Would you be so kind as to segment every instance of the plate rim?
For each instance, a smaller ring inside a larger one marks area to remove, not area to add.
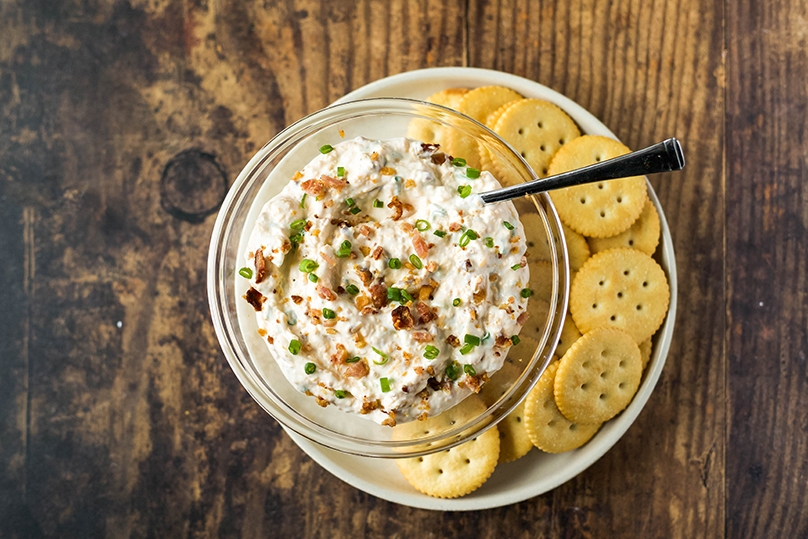
[[[343,454],[321,446],[289,430],[284,429],[294,442],[311,458],[330,473],[344,482],[367,493],[390,502],[422,509],[448,511],[481,510],[511,505],[546,493],[574,478],[595,463],[622,438],[642,411],[654,390],[667,359],[675,323],[677,304],[677,277],[675,255],[669,227],[662,208],[651,185],[647,182],[649,197],[660,215],[661,233],[660,254],[666,261],[671,296],[668,313],[660,329],[648,370],[632,403],[616,418],[610,421],[615,424],[595,446],[590,443],[577,450],[581,456],[573,465],[553,474],[553,480],[536,483],[533,488],[510,490],[478,496],[473,493],[465,497],[450,499],[433,498],[414,490],[406,495],[383,488],[351,472],[334,459],[379,460],[374,458]],[[571,116],[585,133],[618,138],[599,119],[571,99],[540,83],[515,75],[494,70],[465,67],[434,67],[405,72],[380,79],[356,89],[337,100],[334,104],[367,97],[395,97],[385,93],[392,87],[401,86],[426,79],[440,79],[444,87],[469,87],[473,84],[462,84],[463,80],[485,81],[474,85],[494,84],[512,87],[524,95],[543,94],[541,98],[556,104]],[[519,88],[532,90],[527,92]]]

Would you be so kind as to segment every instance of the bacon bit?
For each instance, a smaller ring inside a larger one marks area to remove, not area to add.
[[[377,152],[373,152],[370,156],[371,160],[375,161],[378,160],[379,155],[378,154]]]
[[[477,318],[477,313],[476,309],[472,308],[473,309],[470,309],[469,313],[472,320],[476,320]]]
[[[405,182],[405,188],[410,189],[408,188],[413,188],[416,186],[416,182],[415,181],[411,179],[407,179]]]
[[[453,335],[449,335],[446,340],[447,343],[451,346],[455,348],[459,347],[460,345],[460,341],[457,337]]]
[[[357,275],[365,286],[369,286],[372,281],[373,276],[370,271],[365,268],[362,268],[358,266],[354,266],[354,270]]]
[[[407,222],[403,222],[399,224],[399,228],[404,232],[409,234],[413,233],[415,229],[413,225]]]
[[[402,354],[408,365],[410,361],[413,357],[409,352],[405,351],[403,351]]]
[[[360,246],[359,249],[363,256],[367,257],[368,256],[370,252],[370,248],[366,246]]]
[[[257,331],[258,334],[263,337],[264,336],[267,334],[266,330],[262,328],[259,328]]]
[[[423,367],[418,366],[414,368],[414,372],[415,371],[417,375],[419,375],[423,374],[424,370]]]
[[[315,399],[318,405],[324,408],[328,406],[329,402],[321,397],[316,395]]]
[[[395,411],[391,411],[388,415],[389,417],[382,422],[381,425],[385,426],[394,427],[396,426],[396,415]]]
[[[447,161],[451,160],[447,155],[441,152],[437,152],[432,154],[431,159],[432,163],[435,164],[439,165]]]
[[[337,343],[336,348],[336,352],[330,356],[330,360],[333,364],[337,364],[344,363],[346,359],[350,357],[348,352],[344,345],[340,343]]]
[[[422,258],[426,258],[429,253],[427,243],[419,233],[413,233],[412,238],[412,243],[417,255]]]
[[[417,331],[412,333],[413,340],[420,343],[432,342],[435,339],[431,333],[424,331]]]
[[[300,296],[296,295],[292,295],[291,297],[292,301],[296,304],[300,304],[303,300],[304,299]]]
[[[372,237],[373,233],[374,235],[374,230],[370,227],[364,224],[359,226],[358,230],[360,234],[368,238]]]
[[[316,285],[316,290],[320,298],[325,299],[323,300],[333,301],[337,299],[337,295],[329,288],[321,284]]]
[[[267,336],[267,340],[269,343],[270,344],[274,344],[274,338],[271,336]]]
[[[351,251],[349,257],[351,260],[355,260],[359,257],[358,256],[355,252]]]
[[[424,412],[418,416],[417,419],[419,421],[425,421],[429,417],[427,413],[428,412]]]
[[[333,188],[340,191],[348,185],[348,182],[342,179],[336,178],[326,175],[320,175],[320,181],[328,188]]]
[[[427,382],[427,386],[434,391],[437,391],[441,389],[441,385],[440,384],[436,378],[432,377],[433,378],[429,378]]]
[[[429,299],[433,299],[432,294],[434,291],[434,287],[430,285],[426,284],[427,285],[422,285],[419,291],[418,295],[418,299],[422,301]]]
[[[434,143],[421,143],[421,148],[423,152],[434,152],[440,148],[440,144]]]
[[[363,335],[361,333],[357,332],[354,336],[354,340],[357,347],[361,349],[362,348],[366,347],[366,342]]]
[[[288,240],[284,240],[284,241],[281,247],[281,250],[284,254],[289,252],[291,249],[291,242]]]
[[[416,309],[419,313],[420,321],[423,324],[429,323],[437,318],[436,310],[430,307],[425,303],[419,301],[416,305]]]
[[[498,337],[497,335],[495,342],[495,346],[501,348],[506,348],[511,347],[512,343],[511,339],[505,336],[501,335],[499,335]]]
[[[373,251],[372,255],[370,256],[375,260],[381,259],[380,258],[384,252],[384,250],[382,246],[377,246]]]
[[[363,294],[358,296],[357,297],[355,301],[356,308],[360,310],[360,311],[370,304],[370,298],[367,296]]]
[[[346,220],[340,219],[331,219],[330,222],[331,225],[338,226],[341,228],[349,228],[352,226],[350,222]]]
[[[305,181],[301,184],[301,189],[308,194],[317,197],[324,195],[326,191],[326,188],[322,181],[314,179],[310,179]]]
[[[507,301],[508,304],[511,305],[515,302],[515,298],[514,296],[510,296]]]
[[[344,288],[341,285],[336,288],[336,291],[339,296],[340,295],[344,294],[346,292]]]
[[[466,259],[464,263],[464,267],[465,271],[470,272],[472,271],[473,267],[471,261],[468,259]]]
[[[379,279],[378,281],[372,284],[369,288],[373,304],[376,309],[380,309],[388,304],[387,292],[387,288],[384,283],[383,279]]]
[[[381,168],[380,173],[383,175],[393,176],[397,173],[395,169],[391,167],[386,166]]]
[[[360,411],[360,414],[367,414],[374,410],[380,408],[381,404],[379,400],[376,400],[372,402],[369,402],[365,400]]]
[[[394,211],[392,218],[394,221],[398,221],[402,217],[403,213],[403,203],[399,200],[397,196],[393,196],[390,203],[387,204],[387,207],[393,209]]]
[[[497,281],[499,277],[498,276],[496,273],[493,273],[489,274],[489,279],[492,283]]]
[[[529,313],[527,312],[522,312],[517,318],[517,323],[523,326],[529,317]]]
[[[481,385],[479,377],[475,376],[465,376],[464,380],[468,388],[472,390],[475,393],[479,393],[481,389]]]
[[[345,373],[346,376],[352,378],[363,378],[369,374],[369,368],[366,360],[362,360],[356,363],[350,365],[346,368]]]
[[[255,283],[261,283],[266,276],[266,262],[263,253],[260,249],[255,252],[254,261],[256,270],[255,279]]]
[[[393,322],[394,329],[399,330],[408,330],[413,328],[414,324],[414,320],[408,307],[403,305],[401,305],[393,310],[391,314]]]
[[[432,367],[431,365],[426,368],[427,373],[433,376],[434,376],[435,372],[433,366]]]
[[[292,180],[295,181],[296,181],[303,177],[304,175],[299,171],[297,171],[293,176]]]
[[[263,304],[266,299],[259,291],[252,287],[251,287],[243,297],[255,310],[255,311],[260,312]]]
[[[487,295],[487,288],[484,283],[482,276],[478,276],[477,285],[473,294],[473,299],[476,304],[482,303],[485,299]]]
[[[449,230],[450,232],[454,232],[459,231],[462,227],[463,226],[459,223],[454,222],[449,224]]]

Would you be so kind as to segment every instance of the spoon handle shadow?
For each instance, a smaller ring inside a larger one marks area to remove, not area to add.
[[[682,148],[678,140],[674,138],[669,139],[640,150],[582,168],[541,179],[482,193],[481,197],[486,204],[568,187],[608,180],[680,170],[686,165]]]

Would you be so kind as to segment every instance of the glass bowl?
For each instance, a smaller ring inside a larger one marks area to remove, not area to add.
[[[490,384],[496,382],[497,392],[489,391],[485,411],[466,418],[438,433],[433,430],[417,438],[394,440],[393,428],[377,424],[361,416],[318,406],[314,399],[299,392],[287,381],[258,332],[254,311],[242,298],[250,284],[237,273],[244,264],[247,238],[264,203],[281,191],[285,184],[317,154],[321,146],[361,136],[372,139],[390,139],[418,132],[423,142],[447,141],[476,152],[482,167],[508,183],[535,179],[534,173],[518,153],[485,126],[450,109],[416,100],[396,98],[375,98],[347,102],[315,112],[283,130],[256,153],[234,182],[219,212],[212,235],[207,270],[209,305],[220,346],[238,379],[259,405],[286,428],[328,448],[356,455],[389,458],[415,457],[445,449],[476,437],[505,417],[523,400],[553,358],[567,307],[569,282],[567,253],[561,224],[549,198],[545,195],[513,201],[522,220],[530,213],[531,229],[526,228],[528,250],[537,249],[543,253],[544,299],[530,298],[528,307],[530,331],[535,339],[523,338],[519,346],[511,347],[507,362],[511,366],[492,376]]]

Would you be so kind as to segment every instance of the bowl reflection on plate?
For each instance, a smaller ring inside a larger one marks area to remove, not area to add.
[[[266,201],[278,193],[291,178],[310,161],[320,147],[343,137],[347,139],[363,136],[367,138],[386,139],[405,136],[412,121],[429,122],[445,136],[463,137],[477,142],[496,164],[495,174],[521,181],[531,180],[532,172],[522,158],[486,127],[449,109],[413,100],[394,98],[380,98],[348,102],[319,111],[303,119],[281,132],[259,151],[239,175],[224,201],[214,228],[208,262],[208,293],[212,317],[220,344],[237,377],[255,400],[287,429],[331,449],[356,455],[395,458],[416,456],[451,447],[482,433],[508,414],[527,394],[551,360],[559,336],[568,297],[568,267],[561,225],[547,196],[517,201],[516,205],[520,215],[531,213],[538,216],[540,225],[529,231],[528,241],[545,243],[550,253],[553,279],[548,303],[530,300],[527,305],[533,327],[538,326],[536,349],[509,359],[520,367],[507,392],[483,413],[439,434],[429,434],[412,440],[393,440],[391,428],[378,425],[360,416],[339,411],[332,407],[322,408],[311,398],[297,391],[286,379],[259,335],[254,312],[241,298],[249,284],[238,275],[252,226]]]

